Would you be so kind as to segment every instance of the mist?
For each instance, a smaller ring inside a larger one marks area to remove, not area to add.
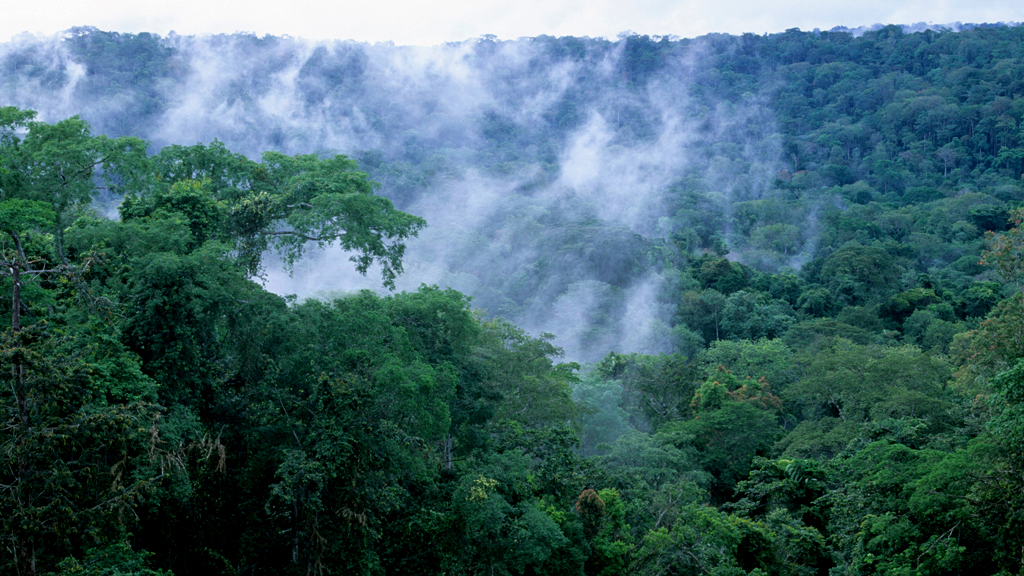
[[[264,151],[350,155],[399,208],[425,218],[429,227],[410,243],[398,290],[413,290],[425,283],[454,288],[472,297],[474,308],[510,319],[535,334],[550,333],[572,361],[596,361],[609,351],[658,353],[676,350],[670,327],[673,308],[665,260],[654,255],[669,238],[685,234],[706,216],[682,214],[678,199],[680,182],[695,183],[721,214],[716,234],[733,249],[730,259],[758,259],[730,230],[733,205],[771,194],[771,182],[783,167],[781,145],[770,107],[770,85],[717,101],[692,96],[716,77],[709,55],[732,51],[740,39],[720,36],[655,45],[660,40],[634,36],[612,40],[540,37],[498,42],[491,37],[431,47],[314,41],[248,35],[133,37],[79,29],[51,39],[23,36],[0,46],[1,97],[5,103],[35,110],[48,122],[79,113],[100,133],[137,135],[150,141],[154,151],[166,145],[220,142],[255,159]],[[270,257],[262,280],[271,292],[317,298],[364,289],[383,291],[378,271],[361,277],[340,249],[311,252],[290,271]],[[103,70],[103,52],[133,50],[135,69]],[[793,265],[798,256],[761,265]]]

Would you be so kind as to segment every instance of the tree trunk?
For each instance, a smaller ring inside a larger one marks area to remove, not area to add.
[[[298,564],[299,560],[299,528],[300,530],[298,503],[293,501],[293,527],[292,550],[292,564]]]
[[[21,298],[20,294],[21,290],[21,262],[14,261],[11,266],[13,286],[12,295],[12,328],[14,332],[18,332],[21,327],[20,314]]]
[[[444,470],[451,470],[453,463],[453,439],[451,435],[448,435],[443,442],[443,454]]]
[[[30,464],[28,460],[29,451],[25,445],[29,434],[29,399],[25,384],[26,372],[24,364],[16,361],[12,367],[12,376],[15,399],[18,411],[18,422],[16,427],[15,454],[16,479],[15,492],[19,509],[30,510],[34,504],[31,492],[25,489],[23,481],[31,476]],[[15,538],[15,548],[19,572],[31,576],[36,575],[36,557],[34,536],[23,532],[20,538]],[[14,318],[18,318],[18,307],[20,307],[20,299],[15,299]],[[19,337],[15,335],[17,347],[23,345]],[[20,325],[16,319],[14,329],[19,331]],[[18,281],[15,280],[15,293],[18,293]]]
[[[20,331],[21,327],[20,311],[21,307],[21,279],[24,266],[27,270],[28,262],[19,235],[11,231],[10,236],[13,240],[15,244],[16,252],[12,259],[6,262],[10,267],[13,285],[12,294],[12,328],[14,332]]]

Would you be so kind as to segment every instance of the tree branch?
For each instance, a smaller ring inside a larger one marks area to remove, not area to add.
[[[317,237],[311,236],[295,231],[275,231],[271,232],[265,232],[266,235],[295,236],[308,241],[314,241],[319,242],[336,239],[344,234],[340,234],[329,237]]]

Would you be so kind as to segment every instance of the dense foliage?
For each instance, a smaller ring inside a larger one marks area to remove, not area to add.
[[[131,84],[133,104],[101,125],[101,137],[79,116],[47,124],[21,108],[0,107],[0,292],[5,302],[0,350],[0,524],[4,547],[0,572],[23,574],[832,574],[1024,574],[1024,185],[1024,28],[998,27],[908,34],[888,26],[856,37],[840,31],[681,40],[630,35],[619,40],[535,37],[542,62],[611,63],[618,99],[603,98],[604,78],[580,76],[549,111],[525,126],[491,109],[476,140],[425,130],[352,155],[264,153],[259,162],[216,143],[148,150],[139,134],[166,110],[161,83],[183,74],[173,42],[80,29],[63,40],[89,67],[78,97],[100,100]],[[658,84],[696,54],[682,110],[697,121],[690,159],[657,194],[666,211],[654,227],[628,226],[574,201],[544,213],[526,188],[516,189],[486,230],[431,237],[454,242],[450,278],[476,276],[476,299],[437,285],[384,295],[368,291],[301,300],[269,293],[257,281],[270,257],[296,267],[315,245],[342,244],[361,273],[376,265],[391,288],[403,269],[406,245],[427,223],[403,210],[452,179],[457,157],[492,177],[539,164],[534,191],[559,179],[558,149],[586,122],[582,110],[601,108],[621,150],[659,139]],[[551,334],[535,336],[496,315],[538,313],[538,299],[570,295],[588,281],[603,297],[573,329],[601,355],[591,364],[562,363]],[[665,280],[646,297],[670,312],[658,329],[671,354],[611,353],[612,320],[638,309],[623,294],[654,271]],[[350,45],[310,55],[301,88],[311,102],[335,101],[367,84],[369,51]],[[55,90],[63,82],[30,49],[6,52],[0,67]],[[416,119],[370,107],[364,113],[385,135],[408,132]],[[753,100],[775,120],[721,131],[714,119],[751,109]],[[490,276],[471,266],[476,248],[501,243],[507,262]],[[524,67],[507,72],[508,108],[531,91]],[[242,37],[254,54],[286,53],[287,39]],[[485,62],[503,44],[488,37],[472,45],[471,56]],[[99,213],[111,198],[122,199],[114,220]],[[262,89],[237,85],[239,99]],[[553,281],[544,268],[569,270]]]

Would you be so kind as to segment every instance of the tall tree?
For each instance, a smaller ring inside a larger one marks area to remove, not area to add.
[[[312,243],[322,248],[335,243],[353,254],[351,258],[359,272],[365,274],[373,263],[379,264],[385,286],[393,289],[395,280],[401,272],[406,240],[417,235],[426,224],[424,219],[396,210],[390,200],[374,193],[378,185],[357,169],[355,161],[340,155],[325,160],[313,155],[289,156],[275,152],[265,153],[260,163],[229,152],[218,141],[208,146],[198,145],[190,147],[170,146],[161,151],[154,160],[158,174],[163,181],[172,182],[188,179],[204,181],[213,199],[225,208],[224,222],[217,238],[232,245],[239,261],[253,275],[262,270],[262,258],[268,250],[276,251],[290,268]],[[147,216],[160,205],[160,191],[158,187],[139,197],[130,197],[121,208],[125,218]]]

